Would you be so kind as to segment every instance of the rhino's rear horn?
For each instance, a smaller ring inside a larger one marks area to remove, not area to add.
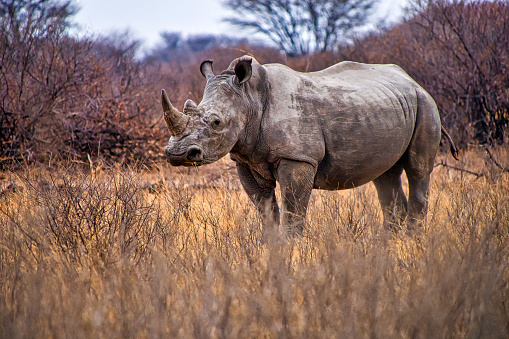
[[[200,66],[200,71],[202,75],[206,78],[208,78],[212,76],[214,76],[212,65],[213,61],[211,60],[206,60],[202,62]]]

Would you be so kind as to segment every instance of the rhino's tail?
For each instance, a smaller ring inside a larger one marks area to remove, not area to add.
[[[457,160],[459,160],[458,155],[459,157],[459,151],[457,147],[455,145],[450,136],[443,126],[442,125],[441,130],[442,134],[446,137],[450,145],[450,150],[453,157]]]

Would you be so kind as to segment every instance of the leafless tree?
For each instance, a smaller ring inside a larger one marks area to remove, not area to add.
[[[239,27],[264,34],[289,55],[300,55],[334,49],[346,33],[350,32],[355,28],[365,25],[377,0],[226,0],[223,5],[237,13],[235,16],[224,20]]]

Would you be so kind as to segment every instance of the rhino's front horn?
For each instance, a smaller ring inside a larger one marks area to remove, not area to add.
[[[182,134],[185,129],[187,125],[190,117],[178,111],[171,103],[164,89],[162,91],[162,106],[166,123],[171,134],[175,136]]]

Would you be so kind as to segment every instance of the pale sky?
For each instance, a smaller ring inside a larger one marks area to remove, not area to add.
[[[220,20],[229,13],[222,6],[220,0],[127,0],[78,0],[77,4],[81,9],[73,20],[81,26],[80,33],[105,34],[124,31],[128,29],[133,38],[143,40],[148,46],[152,46],[159,41],[160,33],[164,31],[173,32],[181,32],[185,34],[231,34],[231,27]]]
[[[80,25],[79,33],[93,35],[124,31],[128,29],[133,39],[143,40],[145,49],[152,47],[160,41],[160,33],[164,31],[173,32],[181,32],[185,35],[192,34],[223,34],[231,36],[246,36],[250,34],[221,21],[230,14],[222,5],[222,0],[85,0],[76,0],[77,4],[81,8],[73,21]],[[401,15],[401,7],[407,0],[380,0],[383,1],[378,12],[382,16],[396,17]]]

